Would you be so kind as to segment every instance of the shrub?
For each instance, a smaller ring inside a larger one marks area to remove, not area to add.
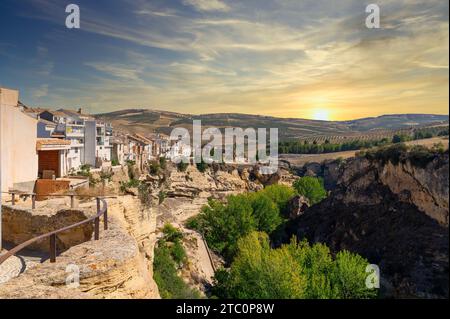
[[[114,166],[119,166],[120,164],[118,160],[116,159],[112,159],[111,161],[111,165]]]
[[[162,169],[166,169],[167,165],[167,162],[165,157],[160,157],[159,160],[159,164],[161,168]]]
[[[161,190],[158,194],[158,203],[161,204],[163,203],[167,195],[164,191]]]
[[[130,188],[139,188],[140,184],[140,181],[135,179],[133,179],[126,182],[120,182],[120,190],[121,192],[125,192]]]
[[[322,179],[308,176],[306,176],[297,180],[293,183],[293,187],[296,189],[299,194],[305,196],[309,201],[311,205],[317,204],[324,199],[328,195],[323,185]]]
[[[149,163],[149,174],[151,175],[155,175],[159,173],[160,169],[160,164],[158,163],[159,162],[153,161]]]
[[[430,162],[435,158],[435,155],[432,150],[429,149],[421,145],[416,145],[411,148],[411,149],[408,155],[408,157],[412,164],[416,166],[424,168]]]
[[[103,181],[111,181],[113,175],[114,175],[112,171],[113,170],[101,170],[99,176],[100,174],[100,179]]]
[[[203,173],[207,170],[208,166],[208,164],[206,164],[203,160],[203,158],[200,163],[196,163],[196,166],[198,171]]]
[[[163,228],[164,238],[159,241],[158,245],[155,249],[154,261],[153,265],[155,282],[157,283],[161,297],[165,299],[196,299],[200,298],[200,293],[196,290],[189,287],[177,274],[179,268],[186,262],[187,254],[181,242],[183,235],[178,229],[167,223]]]
[[[158,286],[159,292],[163,299],[196,299],[200,298],[199,292],[193,289],[190,289],[186,283],[177,275],[177,265],[172,256],[171,249],[164,244],[155,248],[154,263],[153,262],[154,271],[154,279]]]
[[[130,180],[135,180],[136,176],[135,175],[134,168],[135,162],[133,161],[127,161],[127,170],[128,176]]]
[[[162,231],[164,235],[164,239],[167,241],[174,242],[182,239],[183,238],[183,234],[176,228],[170,224],[168,223],[166,223],[163,228]]]
[[[185,250],[181,242],[182,241],[177,240],[179,241],[175,241],[171,249],[171,253],[172,257],[176,263],[179,267],[185,263],[187,259],[187,255]]]
[[[152,198],[149,185],[145,183],[140,183],[138,187],[138,196],[142,204],[147,207],[150,207],[152,202]]]
[[[180,162],[177,164],[177,168],[179,172],[185,172],[187,169],[189,165],[188,163],[185,163],[181,161],[182,162]]]

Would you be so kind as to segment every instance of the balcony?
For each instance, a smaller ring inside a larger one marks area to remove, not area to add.
[[[84,128],[75,127],[71,126],[66,126],[66,136],[69,137],[83,137],[84,135]]]

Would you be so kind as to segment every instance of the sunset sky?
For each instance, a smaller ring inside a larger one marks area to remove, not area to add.
[[[0,5],[0,86],[19,89],[22,102],[31,106],[76,108],[83,107],[91,113],[106,112],[126,108],[149,108],[188,113],[234,112],[289,117],[341,120],[396,113],[423,113],[448,114],[449,87],[448,51],[449,39],[448,0],[387,0],[383,1],[339,0],[267,0],[164,0],[154,1],[132,0],[113,1],[1,0]],[[381,7],[381,29],[367,29],[365,25],[365,6],[375,2]],[[81,29],[66,29],[65,5],[77,3],[81,10]]]

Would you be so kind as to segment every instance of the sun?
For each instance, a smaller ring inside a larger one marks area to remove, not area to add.
[[[324,109],[317,109],[312,112],[312,118],[315,120],[329,121],[330,119],[330,113],[328,110]]]

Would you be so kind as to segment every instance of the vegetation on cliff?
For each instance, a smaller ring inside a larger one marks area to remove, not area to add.
[[[178,270],[183,267],[186,261],[186,252],[182,244],[183,235],[180,231],[169,224],[166,224],[163,229],[164,237],[158,242],[158,246],[155,248],[154,261],[153,265],[154,269],[154,279],[158,285],[160,296],[164,299],[195,299],[200,298],[200,293],[196,290],[189,287],[178,274]]]
[[[362,151],[357,154],[357,156],[361,156],[373,161],[377,161],[383,164],[390,162],[396,165],[400,163],[405,163],[408,161],[415,166],[424,168],[429,163],[443,153],[448,152],[441,143],[436,144],[430,148],[420,145],[408,146],[403,143],[400,143],[389,146],[371,149],[366,151]]]
[[[221,298],[368,298],[373,297],[377,294],[365,286],[367,260],[357,255],[344,251],[340,252],[333,258],[328,248],[321,244],[310,246],[306,241],[299,243],[293,239],[289,245],[284,245],[278,248],[272,248],[273,243],[270,238],[274,239],[285,224],[289,202],[299,193],[308,198],[314,205],[327,196],[320,179],[310,177],[301,179],[291,187],[283,185],[271,185],[258,192],[230,196],[225,204],[211,199],[208,205],[204,206],[200,214],[188,221],[187,226],[195,229],[203,234],[210,248],[223,256],[230,268],[218,270],[215,275],[215,282],[212,292],[214,296]]]
[[[322,179],[314,177],[306,176],[296,180],[293,184],[293,186],[299,194],[305,196],[309,201],[311,205],[317,204],[322,200],[326,198],[327,194]]]
[[[371,298],[376,296],[376,290],[366,288],[366,268],[369,262],[358,255],[344,251],[340,252],[333,258],[328,248],[322,244],[317,244],[310,246],[305,240],[299,243],[294,239],[288,244],[275,249],[271,248],[267,234],[259,232],[253,232],[238,241],[238,247],[236,256],[233,261],[229,270],[222,269],[216,272],[213,294],[219,298],[258,299],[274,299],[311,298],[317,299],[330,298],[336,299],[347,298]]]
[[[238,240],[253,231],[263,231],[270,234],[278,228],[283,222],[283,218],[281,212],[285,209],[290,199],[295,196],[295,192],[291,187],[279,185],[272,185],[258,192],[231,196],[228,199],[226,204],[215,200],[210,200],[208,205],[204,206],[199,214],[188,221],[187,226],[201,232],[212,249],[224,256],[227,261],[231,261],[236,252]]]

